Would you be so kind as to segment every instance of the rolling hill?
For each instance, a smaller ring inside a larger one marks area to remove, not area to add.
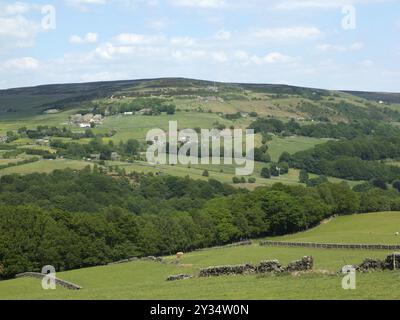
[[[93,108],[99,103],[105,104],[109,103],[126,102],[130,100],[140,98],[160,97],[174,102],[181,108],[197,109],[201,108],[215,112],[229,113],[242,112],[258,112],[259,114],[287,118],[326,118],[334,121],[376,117],[391,120],[398,120],[399,116],[396,111],[400,110],[399,94],[395,93],[384,94],[371,92],[333,91],[284,85],[225,83],[179,78],[163,78],[161,79],[135,80],[70,84],[47,85],[34,87],[0,90],[0,118],[19,118],[29,116],[38,115],[49,109],[66,110],[84,108]],[[383,106],[381,100],[385,102]]]

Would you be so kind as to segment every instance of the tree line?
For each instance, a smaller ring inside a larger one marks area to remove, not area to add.
[[[285,153],[285,158],[289,163],[291,167],[302,169],[320,175],[332,176],[345,179],[356,180],[364,180],[379,179],[390,183],[400,178],[400,167],[387,165],[381,161],[387,159],[395,159],[400,157],[400,136],[396,135],[387,136],[383,137],[379,136],[375,137],[363,137],[350,140],[332,141],[316,146],[312,149],[295,153],[287,158]]]
[[[23,271],[38,271],[46,264],[54,265],[58,271],[100,265],[134,256],[163,255],[229,243],[240,239],[291,233],[311,228],[327,217],[337,214],[341,215],[362,212],[400,209],[400,192],[373,188],[366,191],[353,191],[345,184],[335,184],[325,183],[312,188],[277,184],[271,187],[262,187],[254,191],[238,190],[214,180],[198,181],[187,178],[147,175],[134,173],[129,177],[112,178],[99,172],[97,168],[87,168],[81,171],[61,170],[49,174],[13,175],[0,177],[0,259],[2,278],[8,278]]]
[[[369,136],[383,136],[400,134],[400,130],[382,121],[370,120],[355,120],[349,123],[340,122],[336,123],[325,122],[299,125],[301,124],[293,119],[288,122],[284,122],[278,119],[260,118],[253,122],[249,127],[250,129],[254,129],[256,133],[260,133],[266,135],[270,134],[295,135],[318,138],[346,139],[350,140],[358,137]]]

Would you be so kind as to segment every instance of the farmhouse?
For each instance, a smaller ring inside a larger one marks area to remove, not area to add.
[[[77,125],[82,128],[89,128],[93,125],[97,125],[102,124],[103,117],[99,114],[93,115],[95,114],[89,113],[84,115],[78,114],[72,115],[70,118],[70,124],[75,125]]]
[[[95,153],[90,155],[90,160],[92,160],[96,161],[100,160],[100,156],[102,156],[98,153]]]
[[[4,143],[8,141],[8,137],[6,136],[0,136],[0,143]]]
[[[49,114],[53,114],[61,112],[59,111],[61,110],[57,109],[53,108],[55,109],[49,109],[44,111],[44,113]]]
[[[114,161],[118,161],[120,159],[120,155],[116,152],[112,152],[111,155],[111,160]]]
[[[49,138],[45,138],[41,139],[37,139],[36,142],[37,145],[43,145],[41,146],[45,145],[48,145],[50,142]]]
[[[144,108],[146,109],[143,109],[138,112],[138,114],[143,115],[147,115],[152,113],[152,109],[148,108]]]

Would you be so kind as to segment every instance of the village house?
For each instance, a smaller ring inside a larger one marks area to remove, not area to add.
[[[39,139],[38,139],[34,142],[38,145],[44,146],[45,145],[49,145],[50,141],[49,138],[45,137],[47,138]]]
[[[78,114],[72,115],[70,118],[70,124],[76,125],[82,128],[89,128],[93,126],[91,125],[97,125],[102,124],[102,122],[103,118],[101,114],[97,114],[95,115],[91,113],[89,113],[84,115]]]
[[[152,113],[152,109],[148,108],[146,108],[141,110],[137,113],[140,115],[147,115]]]
[[[58,109],[47,109],[49,110],[45,110],[44,113],[49,114],[53,114],[58,113],[61,111]]]
[[[111,160],[114,161],[119,161],[120,159],[120,155],[116,152],[112,152],[111,155]]]
[[[90,155],[90,160],[97,161],[101,160],[100,159],[100,155],[101,156],[99,153],[95,153]]]

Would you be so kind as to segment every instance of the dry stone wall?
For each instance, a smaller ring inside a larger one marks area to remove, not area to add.
[[[286,272],[308,271],[309,271],[313,269],[314,262],[313,257],[309,256],[308,256],[306,257],[305,257],[300,260],[294,261],[288,264],[286,268]]]
[[[380,271],[389,270],[400,270],[400,253],[394,253],[389,255],[388,255],[386,259],[384,260],[374,259],[368,258],[363,261],[360,265],[356,266],[356,270],[360,272]]]
[[[308,271],[312,270],[314,261],[313,257],[308,256],[299,260],[289,263],[286,267],[282,266],[278,260],[274,260],[262,261],[259,265],[255,266],[251,264],[239,265],[229,266],[231,265],[204,268],[200,270],[200,277],[220,276],[233,275],[243,275],[255,273],[266,273],[301,272]]]
[[[83,288],[71,282],[70,282],[56,278],[55,277],[55,281],[56,285],[58,285],[70,290],[80,290]],[[46,275],[46,274],[31,272],[25,272],[27,273],[22,273],[18,274],[14,277],[19,278],[29,277],[38,279],[42,280]]]
[[[173,281],[184,280],[189,279],[194,277],[191,275],[179,274],[181,275],[172,275],[167,278],[167,281]]]
[[[200,270],[200,277],[220,276],[229,275],[242,275],[252,273],[255,271],[255,267],[253,265],[249,264],[244,264],[246,265],[236,265],[216,266],[210,267],[203,269]]]
[[[285,269],[278,260],[266,260],[268,261],[263,261],[257,266],[256,271],[258,273],[281,273],[285,271]]]

